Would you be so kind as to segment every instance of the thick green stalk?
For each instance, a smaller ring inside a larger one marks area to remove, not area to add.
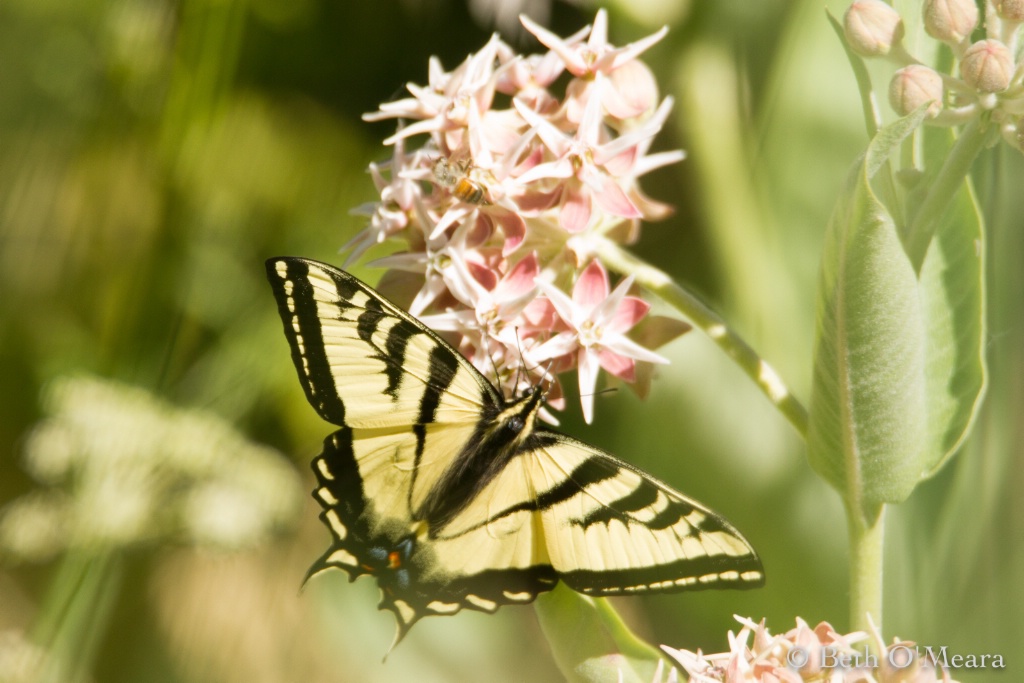
[[[869,631],[872,623],[882,632],[883,541],[884,537],[884,505],[880,504],[866,512],[858,504],[848,504],[847,509],[850,551],[850,625],[853,630]]]
[[[912,219],[907,232],[905,247],[915,271],[919,273],[931,241],[944,213],[947,209],[967,176],[974,161],[996,132],[994,126],[988,125],[976,118],[965,126],[941,168],[929,184],[928,192]]]
[[[687,320],[707,334],[754,382],[803,437],[807,438],[808,412],[788,389],[774,369],[767,363],[731,328],[721,318],[694,295],[677,284],[665,273],[623,250],[613,242],[599,237],[593,237],[597,253],[602,263],[617,272],[634,276],[636,283],[653,292],[684,316]]]

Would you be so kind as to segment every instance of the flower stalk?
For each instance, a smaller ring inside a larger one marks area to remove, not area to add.
[[[634,281],[655,294],[681,314],[710,338],[745,372],[801,436],[806,437],[808,426],[807,410],[788,388],[774,369],[732,328],[727,325],[723,319],[696,296],[672,280],[669,275],[631,254],[609,240],[594,239],[595,250],[603,263],[616,272],[634,277]]]
[[[867,511],[858,506],[849,506],[847,510],[850,560],[850,609],[851,627],[856,630],[868,630],[872,623],[881,625],[883,617],[883,553],[885,504],[877,504]]]
[[[929,246],[943,214],[967,176],[974,161],[983,149],[997,138],[993,127],[984,125],[980,120],[974,119],[964,127],[945,161],[930,184],[926,195],[910,222],[905,240],[906,251],[916,272],[920,272]]]

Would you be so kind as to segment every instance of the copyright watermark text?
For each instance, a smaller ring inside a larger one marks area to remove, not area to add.
[[[915,665],[938,669],[1005,669],[1004,657],[1000,654],[953,653],[946,647],[919,646],[908,643],[898,643],[889,647],[884,654],[863,653],[833,646],[823,646],[815,648],[796,646],[789,650],[786,657],[788,668],[799,670],[809,667],[816,669],[876,669],[883,663],[893,669],[906,669]]]

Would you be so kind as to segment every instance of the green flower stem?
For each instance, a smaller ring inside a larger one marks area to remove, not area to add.
[[[805,439],[808,427],[808,415],[806,410],[785,385],[774,369],[769,365],[732,329],[721,318],[694,295],[677,284],[665,273],[623,250],[618,245],[604,238],[594,237],[593,242],[601,262],[618,273],[632,275],[637,283],[656,294],[709,336],[747,374]]]
[[[919,273],[931,241],[944,213],[966,177],[975,159],[997,132],[994,127],[984,124],[976,117],[964,127],[945,162],[929,185],[928,192],[912,219],[907,232],[905,247],[915,271]]]
[[[851,627],[855,630],[870,631],[872,621],[881,632],[882,628],[882,588],[883,566],[884,506],[880,504],[867,511],[855,504],[850,504],[847,509],[850,549],[850,615]]]

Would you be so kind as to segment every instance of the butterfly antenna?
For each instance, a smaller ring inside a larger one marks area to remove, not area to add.
[[[501,396],[506,396],[502,384],[499,372],[495,361],[493,355],[490,351],[489,346],[488,335],[482,331],[481,338],[483,350],[487,357],[490,361],[495,378],[495,382]]]
[[[588,396],[599,396],[603,394],[610,393],[614,393],[618,391],[618,387],[606,387],[600,390],[586,394],[581,394],[581,397]]]
[[[518,332],[518,328],[515,328],[517,348],[520,356],[520,364],[517,369],[515,386],[517,387],[520,380],[520,373],[525,371],[528,374],[533,368],[527,368],[524,354],[522,349],[521,342]],[[545,367],[543,374],[538,383],[538,385],[550,376],[550,368],[553,363],[554,359],[551,359]],[[554,382],[549,382],[548,387],[543,393],[546,394]]]
[[[515,332],[516,344],[520,359],[520,363],[516,370],[515,385],[513,386],[517,387],[521,378],[521,373],[525,367],[525,361],[521,345],[521,341],[518,332],[518,327],[516,327]]]

